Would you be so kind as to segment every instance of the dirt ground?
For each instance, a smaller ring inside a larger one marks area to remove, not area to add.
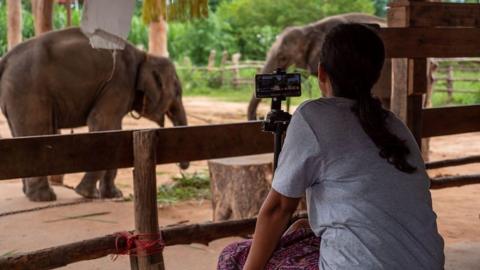
[[[30,251],[103,235],[119,231],[129,230],[133,228],[133,206],[131,202],[119,201],[96,201],[18,214],[2,216],[3,213],[59,203],[76,202],[82,199],[70,189],[63,187],[54,187],[59,201],[52,203],[31,203],[21,193],[21,184],[18,179],[0,182],[0,255]],[[438,216],[439,229],[446,242],[446,269],[480,269],[480,184],[432,191],[434,209]],[[209,246],[197,245],[185,245],[166,248],[164,255],[167,269],[214,269],[218,255],[222,248],[237,238],[228,238],[212,242]],[[185,98],[185,104],[191,125],[197,125],[244,121],[247,104],[238,103],[218,102],[203,98]],[[480,148],[480,133],[470,133],[461,135],[432,138],[430,159],[435,160],[477,154]],[[174,224],[181,222],[194,223],[210,221],[212,216],[210,201],[191,201],[158,208],[160,225]],[[128,257],[120,256],[114,260],[108,257],[70,265],[61,269],[129,269]],[[480,173],[480,164],[433,170],[429,172],[431,176]],[[117,184],[126,197],[132,193],[132,169],[121,169],[117,177]],[[180,172],[175,164],[157,166],[158,184],[170,181],[171,177]],[[124,120],[124,129],[153,128],[155,124],[143,119],[135,120],[128,116]],[[187,172],[207,171],[206,161],[192,163]],[[82,174],[66,175],[65,184],[73,187],[80,181]],[[4,118],[0,115],[0,137],[10,137],[8,126]],[[73,219],[68,217],[91,215],[86,217]],[[85,127],[72,132],[86,132]],[[268,106],[262,106],[261,111],[265,112]],[[62,133],[71,133],[69,129]]]

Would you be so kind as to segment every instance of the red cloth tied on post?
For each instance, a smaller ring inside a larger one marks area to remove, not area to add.
[[[118,255],[144,256],[150,256],[148,255],[158,254],[162,252],[165,246],[162,236],[161,232],[154,234],[133,234],[129,232],[120,232],[115,234],[116,237],[115,242],[116,251],[115,254]],[[126,242],[125,247],[120,247],[119,243],[122,239]]]

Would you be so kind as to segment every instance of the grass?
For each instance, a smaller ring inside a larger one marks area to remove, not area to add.
[[[432,97],[432,103],[434,107],[449,105],[463,105],[480,104],[480,82],[456,81],[453,82],[453,89],[452,102],[447,105],[448,97],[447,93],[443,92],[435,92],[435,88],[440,89],[445,89],[447,88],[445,80],[435,82],[434,89],[434,93]],[[471,72],[461,71],[455,70],[453,76],[455,79],[464,78],[478,78],[479,74],[475,72]],[[459,93],[454,91],[457,90],[470,90],[474,92],[473,94],[467,93]],[[446,77],[446,73],[441,73],[436,75],[439,77]]]
[[[211,195],[210,194],[210,179],[208,175],[203,173],[198,173],[196,172],[192,174],[184,173],[182,171],[181,176],[172,178],[173,182],[168,184],[164,184],[159,187],[157,191],[157,199],[158,203],[163,204],[169,204],[192,199],[198,200],[201,199],[209,199]]]
[[[225,71],[222,86],[219,73],[210,73],[203,71],[192,69],[180,69],[179,74],[184,90],[184,96],[191,97],[207,97],[218,101],[237,102],[249,102],[254,90],[254,85],[242,85],[241,87],[235,88],[230,84],[233,74]],[[454,81],[454,89],[461,90],[473,90],[475,94],[453,92],[453,99],[449,104],[447,101],[447,93],[435,92],[432,97],[432,103],[434,107],[449,105],[467,105],[480,103],[480,82],[476,82]],[[302,97],[291,98],[291,104],[295,106],[309,99],[315,99],[320,97],[320,92],[316,78],[311,76],[302,78]],[[478,72],[454,70],[454,78],[478,78]],[[242,69],[239,76],[243,79],[254,78],[257,71],[254,69]],[[437,81],[434,86],[434,89],[446,89],[446,81]],[[444,72],[435,74],[438,77],[444,77],[447,75]]]
[[[221,86],[219,75],[218,73],[208,73],[204,71],[180,69],[178,72],[183,85],[183,95],[187,97],[206,97],[221,101],[234,102],[249,102],[254,91],[254,85],[243,85],[237,88],[230,84],[232,77],[231,72],[224,72],[224,84]],[[292,98],[291,103],[293,105],[298,105],[306,100],[320,97],[320,92],[316,78],[311,76],[307,78],[303,78],[302,89],[303,89],[301,97]],[[252,78],[252,82],[256,73],[256,69],[242,69],[239,76],[243,79]]]

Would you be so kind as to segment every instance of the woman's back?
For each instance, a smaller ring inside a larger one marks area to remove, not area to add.
[[[280,162],[273,184],[273,189],[288,197],[298,197],[306,188],[310,224],[315,234],[321,237],[320,260],[320,269],[442,269],[444,260],[443,253],[443,241],[437,231],[435,214],[432,210],[428,179],[420,152],[412,136],[403,123],[390,113],[387,119],[388,129],[405,142],[410,151],[406,161],[417,169],[411,174],[400,171],[380,156],[378,148],[362,128],[356,115],[352,112],[353,100],[339,97],[320,99],[303,104],[296,112],[288,129],[286,140],[282,153],[290,153],[280,157]]]

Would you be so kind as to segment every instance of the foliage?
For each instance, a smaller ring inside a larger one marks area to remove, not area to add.
[[[389,1],[387,0],[374,0],[375,14],[377,16],[381,17],[385,17],[387,12],[387,5]]]
[[[434,90],[432,98],[432,105],[435,107],[449,105],[463,105],[480,104],[480,81],[469,81],[453,80],[453,91],[451,103],[448,105],[448,94],[444,92],[435,92],[435,89],[447,89],[447,84],[446,80],[437,80],[434,85]],[[440,63],[439,67],[444,69],[442,72],[437,72],[435,76],[438,78],[443,78],[447,77],[445,68],[449,65],[452,65],[454,70],[453,74],[453,78],[458,79],[464,78],[469,79],[477,79],[480,66],[479,63],[467,62],[444,61]],[[456,90],[464,90],[472,93],[468,93],[456,92]],[[470,68],[473,70],[460,70],[463,68]]]
[[[230,2],[223,2],[218,9],[218,13],[221,18],[229,22],[234,27],[244,28],[256,26],[275,26],[282,29],[288,26],[301,25],[313,22],[332,15],[350,12],[362,12],[372,14],[374,10],[371,0],[337,0],[333,1],[329,0],[279,0],[275,1],[267,0],[238,0]]]
[[[129,33],[128,40],[135,45],[144,49],[148,49],[148,28],[144,25],[140,16],[134,16],[132,19],[131,25],[131,29]]]
[[[204,18],[208,16],[208,0],[144,0],[142,11],[142,18],[144,23],[148,25],[151,21],[158,21],[159,17],[161,16],[169,21],[187,21],[194,18]]]
[[[234,1],[225,1],[220,4],[217,13],[221,21],[229,25],[229,29],[222,29],[222,32],[230,36],[234,37],[240,53],[242,54],[244,59],[264,59],[268,49],[282,29],[289,26],[304,25],[321,19],[327,16],[343,13],[352,12],[362,12],[372,14],[374,10],[373,4],[371,0],[337,0],[333,1],[329,0],[279,0],[275,1],[267,0],[238,0]]]
[[[172,177],[173,183],[168,184],[164,184],[159,187],[157,193],[157,201],[160,203],[172,203],[185,200],[194,199],[206,199],[210,198],[210,180],[208,175],[195,173],[191,174],[183,173],[183,171],[179,177]]]
[[[30,1],[22,1],[22,21],[23,25],[22,32],[23,40],[29,39],[35,35],[33,14],[32,16]],[[6,52],[7,48],[7,27],[6,6],[5,1],[0,1],[0,25],[4,26],[6,27],[0,27],[0,56]],[[53,20],[53,25],[54,29],[60,29],[65,28],[67,23],[66,10],[63,5],[54,5]],[[72,12],[72,26],[79,26],[81,19],[81,10],[73,9]]]
[[[168,44],[169,53],[171,57],[178,60],[182,59],[186,56],[190,58],[195,65],[206,64],[210,50],[215,49],[220,56],[222,51],[226,50],[230,53],[238,52],[237,44],[235,44],[235,40],[231,35],[225,34],[223,30],[230,27],[220,20],[215,14],[211,14],[208,18],[193,20],[189,22],[181,23],[172,23],[169,25],[168,40],[173,41]]]

